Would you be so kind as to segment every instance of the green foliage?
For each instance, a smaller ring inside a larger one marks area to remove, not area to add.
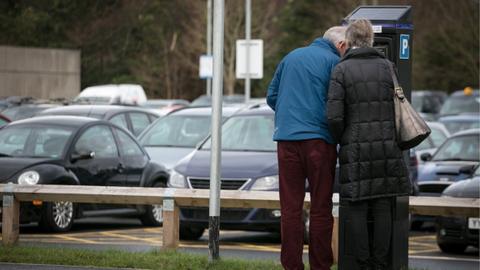
[[[0,45],[81,49],[82,87],[96,84],[129,82],[142,84],[150,97],[192,99],[205,92],[205,81],[198,79],[198,57],[205,52],[206,2],[185,0],[45,0],[27,1],[5,0],[0,2]],[[479,11],[478,0],[437,0],[433,6],[429,1],[408,1],[414,8],[413,87],[417,89],[440,89],[450,91],[468,86],[479,87]],[[350,0],[274,0],[254,0],[252,38],[262,38],[264,42],[264,79],[252,81],[252,96],[264,96],[277,64],[286,54],[295,48],[308,45],[331,26],[340,24],[342,19],[358,5],[370,1]],[[225,34],[226,41],[232,42],[243,37],[243,6],[231,0],[225,4],[235,7],[226,19],[226,31],[233,31]],[[234,84],[235,92],[243,94],[243,80],[236,80]],[[379,4],[395,4],[395,0],[382,0]],[[230,59],[228,70],[231,74],[232,63]],[[228,81],[231,88],[232,82],[231,75]]]

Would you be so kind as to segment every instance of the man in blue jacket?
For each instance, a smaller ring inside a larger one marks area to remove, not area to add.
[[[309,46],[293,50],[280,62],[268,89],[267,100],[268,105],[275,111],[275,128],[273,139],[278,142],[278,154],[281,213],[281,235],[282,239],[281,262],[283,267],[290,270],[305,269],[302,261],[304,230],[309,229],[309,261],[311,269],[328,270],[333,262],[331,243],[333,222],[332,211],[332,197],[336,160],[336,148],[335,143],[329,131],[326,116],[327,91],[329,87],[330,76],[333,69],[346,50],[345,37],[345,27],[337,26],[327,30],[322,38],[318,38]],[[303,205],[305,193],[305,182],[307,178],[311,197],[310,222],[309,228],[304,228]]]

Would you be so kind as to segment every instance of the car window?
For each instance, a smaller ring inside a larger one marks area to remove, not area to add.
[[[73,131],[69,128],[65,127],[50,126],[14,126],[5,128],[0,131],[0,153],[18,157],[49,157],[53,158],[60,157],[66,146],[67,142]]]
[[[260,115],[256,116],[240,116],[232,117],[228,120],[225,123],[222,127],[222,150],[231,151],[276,151],[276,144],[272,139],[274,128],[274,122],[273,115]],[[202,149],[209,149],[211,144],[210,138],[202,147]]]
[[[133,133],[136,137],[137,136],[150,124],[150,121],[147,114],[141,113],[130,113],[130,117],[132,124],[133,129]]]
[[[134,140],[128,136],[125,132],[118,129],[114,129],[118,137],[119,141],[119,146],[121,154],[121,155],[126,156],[139,156],[137,155],[143,156],[144,154],[143,152]]]
[[[434,148],[436,147],[432,144],[432,142],[431,138],[428,138],[424,140],[414,149],[419,150],[424,150]]]
[[[89,128],[83,133],[77,141],[74,148],[74,153],[79,154],[83,154],[91,152],[95,152],[95,158],[111,158],[118,157],[118,152],[114,138],[112,132],[108,126],[101,125],[97,125]]]
[[[144,146],[161,146],[184,147],[194,147],[210,133],[210,123],[211,119],[210,116],[200,116],[178,115],[170,115],[162,118],[154,123],[152,127],[140,138],[140,143]]]
[[[441,109],[440,114],[443,115],[452,115],[464,113],[478,113],[480,110],[480,98],[473,96],[452,96],[446,100]]]
[[[0,127],[6,125],[8,122],[0,118]]]
[[[118,114],[110,119],[109,121],[114,124],[118,126],[122,127],[128,130],[128,126],[125,114]]]
[[[433,158],[433,160],[437,161],[448,160],[463,160],[480,161],[479,144],[480,136],[476,135],[467,135],[450,138],[445,144],[440,147]]]
[[[447,137],[444,132],[437,128],[431,128],[431,130],[430,139],[431,139],[433,143],[433,147],[439,147],[447,138]]]

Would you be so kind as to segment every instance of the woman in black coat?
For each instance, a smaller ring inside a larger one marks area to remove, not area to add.
[[[339,155],[340,169],[340,196],[343,201],[348,201],[351,210],[351,227],[355,236],[355,248],[357,262],[361,269],[385,269],[387,265],[392,231],[392,203],[395,196],[408,195],[410,189],[407,168],[403,159],[402,152],[397,145],[395,135],[395,122],[393,96],[393,81],[385,57],[373,48],[373,31],[369,20],[357,20],[349,25],[346,31],[346,39],[349,49],[333,71],[328,94],[327,113],[330,131],[340,145]],[[370,216],[374,219],[373,234],[369,237],[366,219]],[[373,242],[369,243],[370,238]]]

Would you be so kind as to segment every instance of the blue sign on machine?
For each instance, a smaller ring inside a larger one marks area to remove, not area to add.
[[[401,34],[400,37],[400,54],[399,58],[402,59],[406,60],[409,59],[409,50],[410,52],[409,43],[409,39],[410,35],[406,34]]]

